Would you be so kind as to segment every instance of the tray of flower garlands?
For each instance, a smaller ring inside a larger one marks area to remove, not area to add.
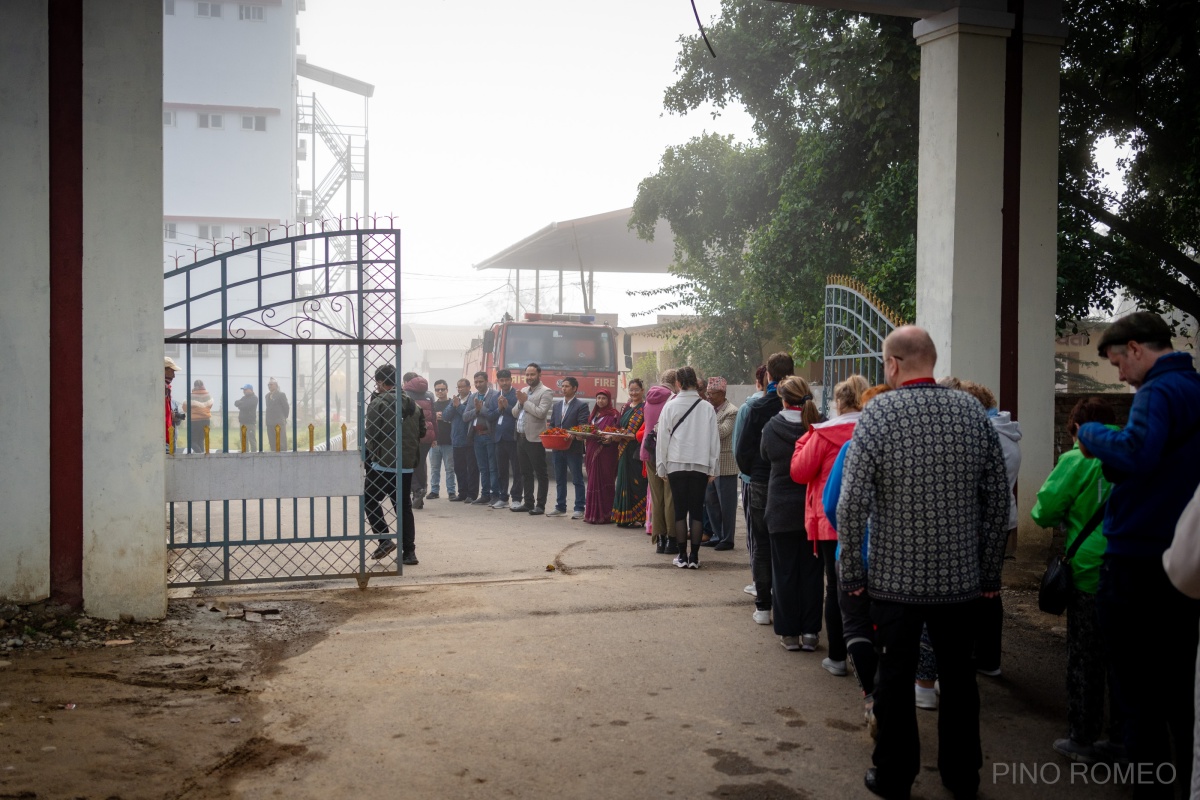
[[[547,430],[540,436],[542,443],[547,450],[565,450],[569,448],[571,443],[571,436],[568,431],[559,427],[555,427]]]
[[[611,426],[603,428],[599,433],[616,439],[633,440],[636,438],[635,434],[629,433],[622,428]]]

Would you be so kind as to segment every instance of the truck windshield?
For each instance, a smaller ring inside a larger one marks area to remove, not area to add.
[[[545,324],[510,324],[506,333],[503,353],[500,359],[508,369],[523,369],[529,362],[537,362],[541,367],[557,370],[615,372],[615,351],[610,330],[604,327]]]

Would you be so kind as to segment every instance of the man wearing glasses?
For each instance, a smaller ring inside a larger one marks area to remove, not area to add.
[[[433,500],[440,498],[440,473],[444,467],[449,500],[457,501],[453,446],[451,435],[452,428],[451,421],[443,418],[443,413],[451,404],[447,381],[439,379],[434,382],[435,399],[432,406],[436,428],[436,438],[429,454],[429,478],[430,492],[425,499]]]

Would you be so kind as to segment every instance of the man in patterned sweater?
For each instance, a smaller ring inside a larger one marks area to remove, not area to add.
[[[922,627],[927,626],[938,665],[941,688],[938,763],[942,783],[958,798],[976,797],[982,758],[979,729],[979,698],[971,652],[977,599],[999,593],[1008,514],[1008,486],[1001,446],[982,406],[968,394],[938,386],[933,378],[937,350],[927,331],[913,325],[895,330],[883,343],[886,382],[896,390],[879,396],[864,410],[846,457],[844,482],[837,510],[841,548],[841,587],[852,595],[867,591],[881,655],[874,709],[879,728],[871,767],[864,782],[873,793],[890,798],[907,798],[921,766],[914,697],[914,685]],[[870,519],[869,571],[864,571],[861,544]]]

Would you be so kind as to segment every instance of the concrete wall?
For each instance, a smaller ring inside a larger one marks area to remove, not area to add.
[[[45,214],[49,203],[47,13],[45,0],[4,4],[4,24],[0,26],[0,114],[5,141],[0,154],[0,241],[5,242],[0,254],[0,341],[0,407],[11,424],[7,427],[5,453],[0,464],[0,597],[25,602],[45,598],[49,592],[49,474],[52,442],[45,395],[52,385],[49,346],[49,225]],[[80,387],[60,387],[75,393]]]
[[[84,425],[84,600],[86,612],[105,618],[129,613],[138,618],[162,617],[166,610],[163,490],[162,299],[161,244],[162,193],[162,130],[160,114],[162,83],[162,7],[133,0],[84,4],[84,141],[83,386],[70,388],[81,395]]]

